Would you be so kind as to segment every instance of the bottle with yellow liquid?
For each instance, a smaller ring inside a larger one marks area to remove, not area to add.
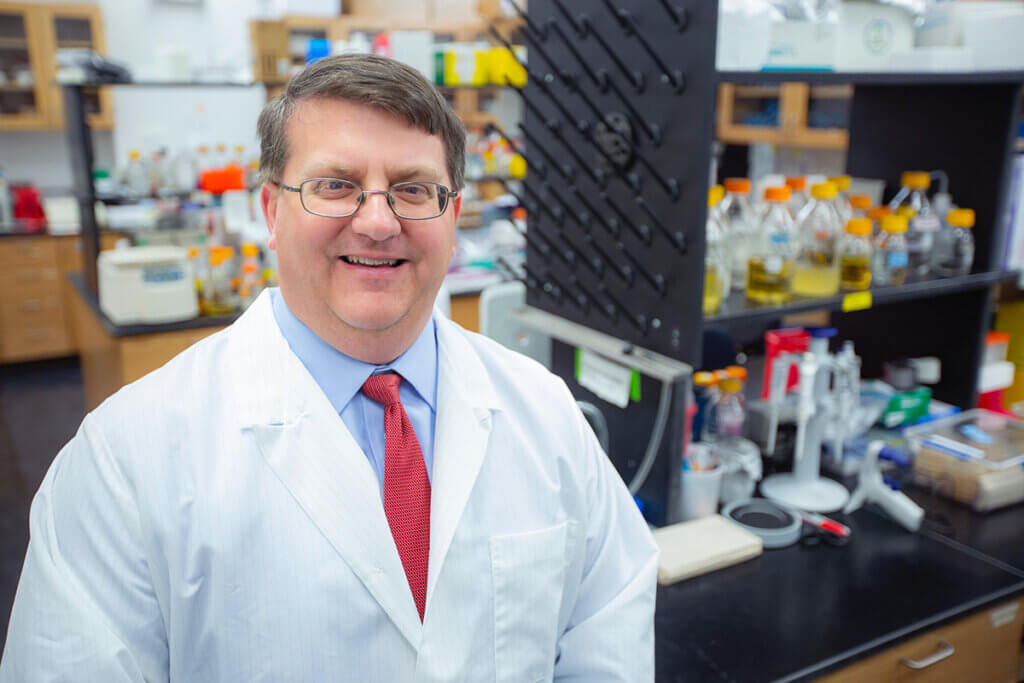
[[[841,287],[845,290],[864,290],[870,288],[872,277],[872,245],[870,240],[871,228],[870,218],[852,218],[847,222],[844,235],[840,242],[839,251],[841,282]]]
[[[730,269],[729,254],[725,243],[726,237],[718,209],[718,205],[724,195],[724,187],[716,185],[709,190],[708,203],[708,212],[706,228],[705,265],[703,303],[703,315],[710,315],[718,311],[723,299],[730,292]]]
[[[814,184],[812,188],[812,198],[802,213],[797,229],[800,242],[793,280],[793,293],[810,297],[825,297],[835,295],[839,289],[839,265],[836,251],[842,225],[834,202],[838,190],[832,182]]]
[[[907,230],[907,218],[903,216],[887,215],[882,220],[882,233],[876,240],[873,256],[873,264],[872,271],[874,284],[885,286],[889,285],[896,286],[904,284],[907,276],[908,266],[908,257],[907,244],[905,235]]]
[[[757,239],[754,243],[748,263],[746,278],[746,294],[748,298],[759,303],[772,304],[782,304],[791,296],[795,254],[795,226],[788,208],[791,190],[787,187],[771,187],[764,190],[767,208],[762,219]]]

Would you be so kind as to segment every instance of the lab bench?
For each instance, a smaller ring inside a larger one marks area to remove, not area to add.
[[[1015,681],[1021,677],[1020,658],[1024,608],[1024,504],[983,515],[918,490],[909,492],[929,514],[923,531],[911,535],[871,506],[843,519],[855,532],[848,546],[797,546],[765,552],[756,559],[667,587],[659,587],[655,623],[657,681],[786,681],[822,679],[828,681]]]

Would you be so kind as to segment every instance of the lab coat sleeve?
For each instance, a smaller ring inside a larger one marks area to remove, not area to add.
[[[0,683],[27,683],[64,681],[151,682],[168,680],[168,655],[164,624],[141,547],[139,518],[132,486],[89,415],[74,438],[59,452],[35,497],[30,511],[30,541],[10,620],[3,660],[0,664]]]
[[[568,624],[559,641],[554,680],[562,682],[577,681],[590,683],[619,682],[649,682],[654,680],[654,616],[658,559],[658,551],[646,523],[617,472],[601,448],[588,423],[579,415],[580,442],[584,444],[585,464],[588,469],[587,496],[589,515],[585,525],[585,560],[581,583]]]

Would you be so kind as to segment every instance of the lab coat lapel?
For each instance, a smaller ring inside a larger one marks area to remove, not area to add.
[[[427,615],[429,619],[431,597],[461,517],[476,481],[487,450],[492,424],[492,411],[497,408],[496,396],[487,374],[477,354],[465,337],[465,333],[441,315],[435,314],[438,333],[438,385],[435,440],[431,500],[431,535],[428,570]]]
[[[269,371],[265,381],[249,395],[242,398],[249,412],[245,427],[250,430],[268,465],[414,648],[418,646],[423,629],[381,503],[378,480],[368,461],[312,376],[288,347],[274,319],[268,298],[263,298],[252,306],[263,304],[262,310],[249,311],[259,316],[248,329],[239,329],[251,351],[251,366]]]

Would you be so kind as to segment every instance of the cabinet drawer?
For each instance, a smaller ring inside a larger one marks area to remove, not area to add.
[[[41,326],[9,329],[5,326],[0,333],[0,358],[8,362],[38,359],[74,353],[64,326],[50,324]]]
[[[23,265],[7,266],[0,270],[0,291],[4,297],[41,294],[59,293],[60,289],[59,285],[60,275],[57,266]]]
[[[82,271],[83,267],[82,257],[83,251],[82,238],[78,236],[63,236],[58,239],[58,257],[61,270],[66,273]],[[125,237],[120,233],[103,232],[100,236],[100,251],[113,249],[118,241]]]
[[[1005,683],[1016,680],[1024,614],[1020,599],[985,610],[956,622],[937,628],[818,680],[828,683],[879,682],[926,682],[969,681],[973,683]]]
[[[7,295],[0,298],[0,325],[3,329],[33,327],[64,324],[63,303],[59,291],[54,293],[46,293],[23,295]]]
[[[56,246],[53,238],[48,237],[13,237],[0,240],[0,266],[26,266],[33,265],[56,266],[57,262]]]

